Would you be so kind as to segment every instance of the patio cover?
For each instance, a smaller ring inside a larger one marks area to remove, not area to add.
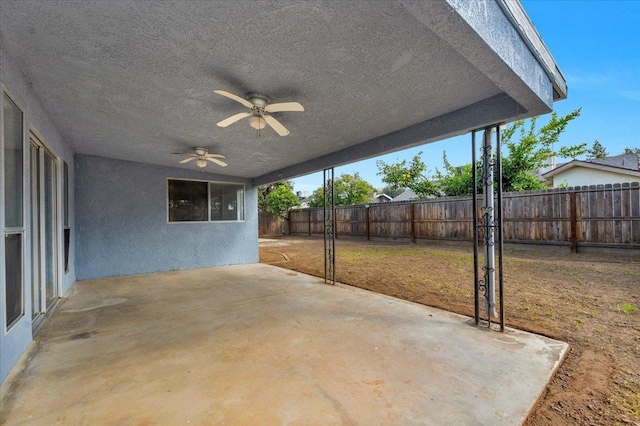
[[[202,146],[227,157],[226,175],[252,179],[256,185],[299,176],[306,173],[461,134],[475,128],[549,112],[554,100],[566,97],[566,82],[518,1],[503,0],[481,1],[460,0],[351,2],[270,1],[258,2],[23,1],[2,1],[0,17],[0,43],[18,65],[50,117],[76,153],[175,167],[194,168],[193,162],[182,166],[171,152]],[[251,90],[269,95],[274,102],[298,101],[306,107],[305,113],[276,113],[277,117],[292,133],[282,138],[267,128],[256,141],[256,133],[245,120],[222,130],[215,123],[243,109],[239,104],[212,93],[215,88],[243,95]]]

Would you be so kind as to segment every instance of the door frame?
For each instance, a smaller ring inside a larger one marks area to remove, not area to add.
[[[29,155],[31,155],[31,146],[35,145],[38,149],[38,166],[40,173],[38,183],[40,190],[38,204],[40,209],[36,214],[34,210],[36,206],[30,205],[30,231],[29,239],[31,250],[31,270],[33,274],[36,258],[32,255],[38,250],[39,264],[37,268],[40,295],[39,300],[39,312],[36,316],[32,311],[32,327],[34,335],[38,332],[44,321],[54,309],[61,295],[64,263],[63,255],[62,212],[62,182],[61,159],[49,145],[45,143],[42,137],[35,127],[30,126],[28,135],[29,149]],[[53,247],[53,264],[55,268],[53,288],[54,294],[54,299],[48,306],[46,298],[46,265],[46,249],[42,234],[42,229],[45,224],[44,199],[46,189],[44,183],[45,179],[44,172],[45,151],[50,155],[55,168],[54,172],[55,182],[53,189],[54,203],[53,210],[54,222],[53,237],[55,241]],[[34,180],[30,175],[30,200],[33,200]],[[34,247],[34,232],[38,232],[40,247]],[[38,224],[39,228],[35,230],[34,215],[39,214]],[[32,276],[30,286],[33,293],[36,276]],[[33,162],[31,157],[29,163],[31,175]]]

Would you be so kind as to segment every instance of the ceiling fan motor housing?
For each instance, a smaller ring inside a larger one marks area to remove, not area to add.
[[[270,98],[266,95],[255,92],[249,92],[245,97],[245,99],[252,103],[254,105],[259,108],[264,108],[271,102]]]

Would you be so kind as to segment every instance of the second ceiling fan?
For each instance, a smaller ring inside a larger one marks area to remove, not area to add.
[[[249,111],[239,113],[225,119],[216,124],[220,127],[226,127],[244,118],[249,117],[249,122],[250,126],[259,131],[268,125],[281,136],[287,136],[290,132],[283,125],[270,114],[276,112],[300,112],[304,111],[304,107],[298,102],[289,102],[272,104],[269,97],[265,95],[253,92],[247,94],[245,98],[223,90],[214,90],[214,92],[233,100],[247,107]]]

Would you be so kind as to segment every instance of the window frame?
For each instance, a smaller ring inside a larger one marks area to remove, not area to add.
[[[166,208],[166,216],[167,224],[202,224],[225,223],[244,223],[246,220],[246,185],[242,182],[218,181],[198,179],[178,178],[166,177],[166,200],[165,204]],[[170,181],[183,181],[207,183],[207,221],[170,221],[169,201],[170,203],[169,185]],[[229,220],[212,220],[211,215],[211,185],[213,184],[234,185],[242,188],[243,195],[242,200],[242,215],[243,219]]]
[[[4,85],[0,85],[0,104],[3,104],[5,96],[15,105],[22,115],[22,130],[21,134],[22,150],[22,180],[21,184],[22,192],[22,226],[16,227],[6,227],[5,205],[2,206],[1,222],[3,243],[2,274],[5,276],[0,287],[2,294],[1,298],[5,312],[0,317],[0,324],[6,336],[26,315],[26,284],[25,274],[27,239],[26,224],[28,219],[26,213],[27,209],[25,209],[27,189],[27,158],[29,157],[25,152],[25,134],[26,126],[25,111]],[[6,294],[7,289],[6,274],[6,245],[5,240],[8,235],[21,235],[20,261],[21,280],[20,284],[21,298],[20,308],[21,313],[8,324],[6,314],[7,305]],[[6,201],[4,169],[5,171],[5,158],[4,151],[6,143],[5,139],[4,122],[4,107],[0,107],[0,149],[2,153],[0,160],[1,169],[3,174],[0,189],[2,196],[2,200]]]

